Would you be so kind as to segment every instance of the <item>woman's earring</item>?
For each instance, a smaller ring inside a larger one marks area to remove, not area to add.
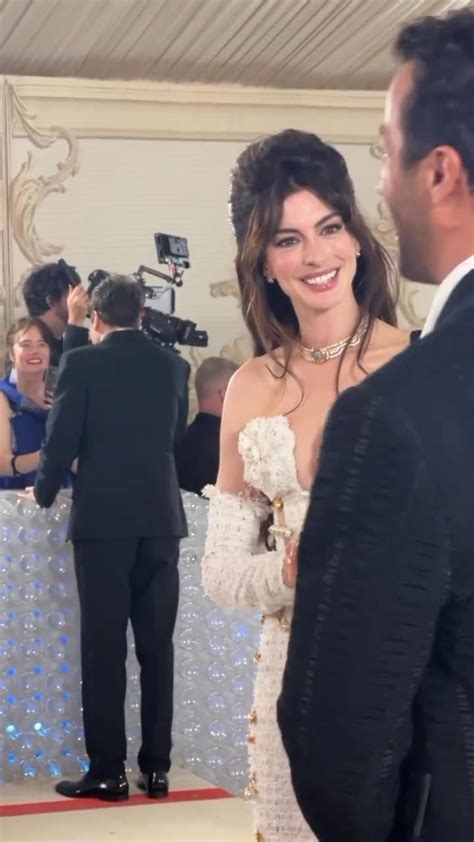
[[[267,283],[272,284],[275,282],[275,279],[270,277],[266,277],[265,279]]]
[[[361,256],[361,252],[360,247],[356,252],[356,256],[357,258]]]

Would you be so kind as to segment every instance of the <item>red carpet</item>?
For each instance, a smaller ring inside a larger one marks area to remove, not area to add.
[[[167,797],[160,799],[150,799],[146,796],[140,794],[132,795],[128,801],[116,802],[108,802],[93,798],[89,799],[84,798],[74,799],[61,798],[53,801],[26,803],[18,803],[0,806],[0,817],[6,817],[74,811],[84,809],[100,809],[110,807],[120,807],[150,805],[161,805],[184,802],[222,799],[235,797],[232,794],[221,788],[203,788],[173,791]]]

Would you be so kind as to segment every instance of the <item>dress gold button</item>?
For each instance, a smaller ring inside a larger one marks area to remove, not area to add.
[[[255,654],[253,659],[255,663],[259,663],[261,660],[261,654],[258,650]]]
[[[248,718],[249,723],[252,724],[256,724],[257,722],[257,712],[254,708],[249,715]]]

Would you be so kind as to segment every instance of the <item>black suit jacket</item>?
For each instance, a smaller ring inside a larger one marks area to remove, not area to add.
[[[62,357],[54,403],[50,413],[35,486],[35,496],[40,506],[49,508],[58,493],[64,473],[78,456],[79,466],[74,485],[70,529],[72,539],[99,539],[128,537],[181,536],[186,535],[186,524],[175,466],[174,451],[176,441],[186,430],[188,364],[180,358],[156,346],[138,330],[112,332],[100,343],[71,351]]]
[[[434,330],[356,388],[343,393],[333,409],[324,436],[319,469],[300,546],[296,602],[278,718],[289,757],[298,801],[319,842],[397,842],[421,838],[426,842],[474,842],[474,275],[471,271],[453,292]]]
[[[200,412],[189,427],[183,440],[177,449],[176,457],[179,483],[181,488],[195,493],[200,494],[205,485],[216,483],[219,463],[219,446],[221,418],[208,413]]]
[[[52,349],[51,358],[51,365],[58,367],[62,354],[70,350],[87,345],[89,341],[89,332],[87,328],[74,325],[67,324],[63,337],[57,340],[46,324],[51,336],[51,345]]]

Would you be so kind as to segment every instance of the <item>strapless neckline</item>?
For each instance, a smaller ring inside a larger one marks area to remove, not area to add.
[[[304,496],[310,495],[310,489],[304,488],[299,479],[295,456],[296,442],[295,434],[290,424],[286,415],[278,414],[279,415],[261,416],[255,416],[248,420],[240,432],[239,436],[239,440],[243,439],[245,435],[252,432],[252,428],[265,424],[270,425],[281,426],[287,435],[288,439],[291,444],[291,460],[293,475],[293,482],[295,490],[299,491]]]

